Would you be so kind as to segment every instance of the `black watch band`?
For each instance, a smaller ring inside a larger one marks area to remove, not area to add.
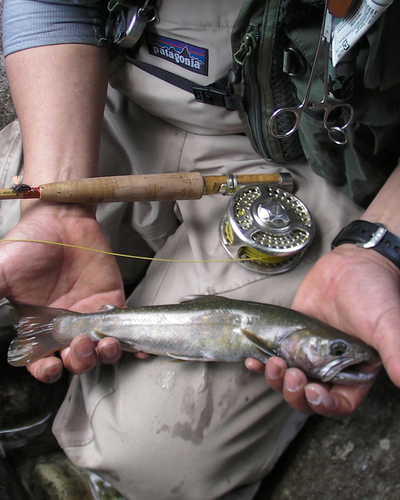
[[[392,262],[400,269],[400,239],[391,233],[381,224],[361,220],[357,220],[352,222],[340,231],[332,243],[331,247],[333,249],[342,244],[351,243],[367,249],[371,248],[377,251],[387,258]]]

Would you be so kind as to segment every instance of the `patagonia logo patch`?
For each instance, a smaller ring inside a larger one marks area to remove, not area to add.
[[[146,36],[149,52],[152,55],[162,58],[190,71],[203,75],[208,75],[208,51],[207,49],[191,45],[181,41],[146,32]]]

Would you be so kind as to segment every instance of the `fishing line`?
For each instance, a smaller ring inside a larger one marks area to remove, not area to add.
[[[0,239],[0,242],[18,242],[37,243],[46,244],[89,251],[102,254],[118,257],[162,262],[177,263],[213,263],[236,262],[245,260],[241,258],[235,259],[232,258],[228,259],[195,260],[171,259],[152,257],[141,256],[126,254],[103,250],[71,244],[66,243],[35,239]]]

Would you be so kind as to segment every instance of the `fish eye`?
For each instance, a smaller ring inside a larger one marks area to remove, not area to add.
[[[347,349],[347,345],[344,341],[338,340],[331,343],[330,350],[331,354],[335,356],[340,356],[346,353]]]

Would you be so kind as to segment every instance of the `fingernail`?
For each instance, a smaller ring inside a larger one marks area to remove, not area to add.
[[[268,369],[268,378],[271,380],[275,380],[281,377],[282,375],[282,369],[278,366],[272,363],[271,365],[268,361],[267,363]]]
[[[62,373],[62,370],[61,370],[59,365],[54,365],[47,367],[45,371],[45,374],[50,384],[51,383],[56,382],[60,377]]]
[[[112,359],[116,357],[118,353],[118,346],[114,343],[110,344],[109,344],[103,347],[101,351],[102,354],[105,358]]]
[[[83,338],[77,342],[74,346],[74,351],[77,356],[83,358],[85,358],[89,356],[93,353],[93,347],[91,341],[87,338]]]
[[[299,389],[301,385],[301,381],[297,375],[293,373],[289,373],[285,380],[285,388],[290,392],[295,392]]]
[[[321,395],[317,390],[310,388],[306,388],[305,391],[306,397],[309,403],[315,406],[319,405],[321,404],[323,400]]]

